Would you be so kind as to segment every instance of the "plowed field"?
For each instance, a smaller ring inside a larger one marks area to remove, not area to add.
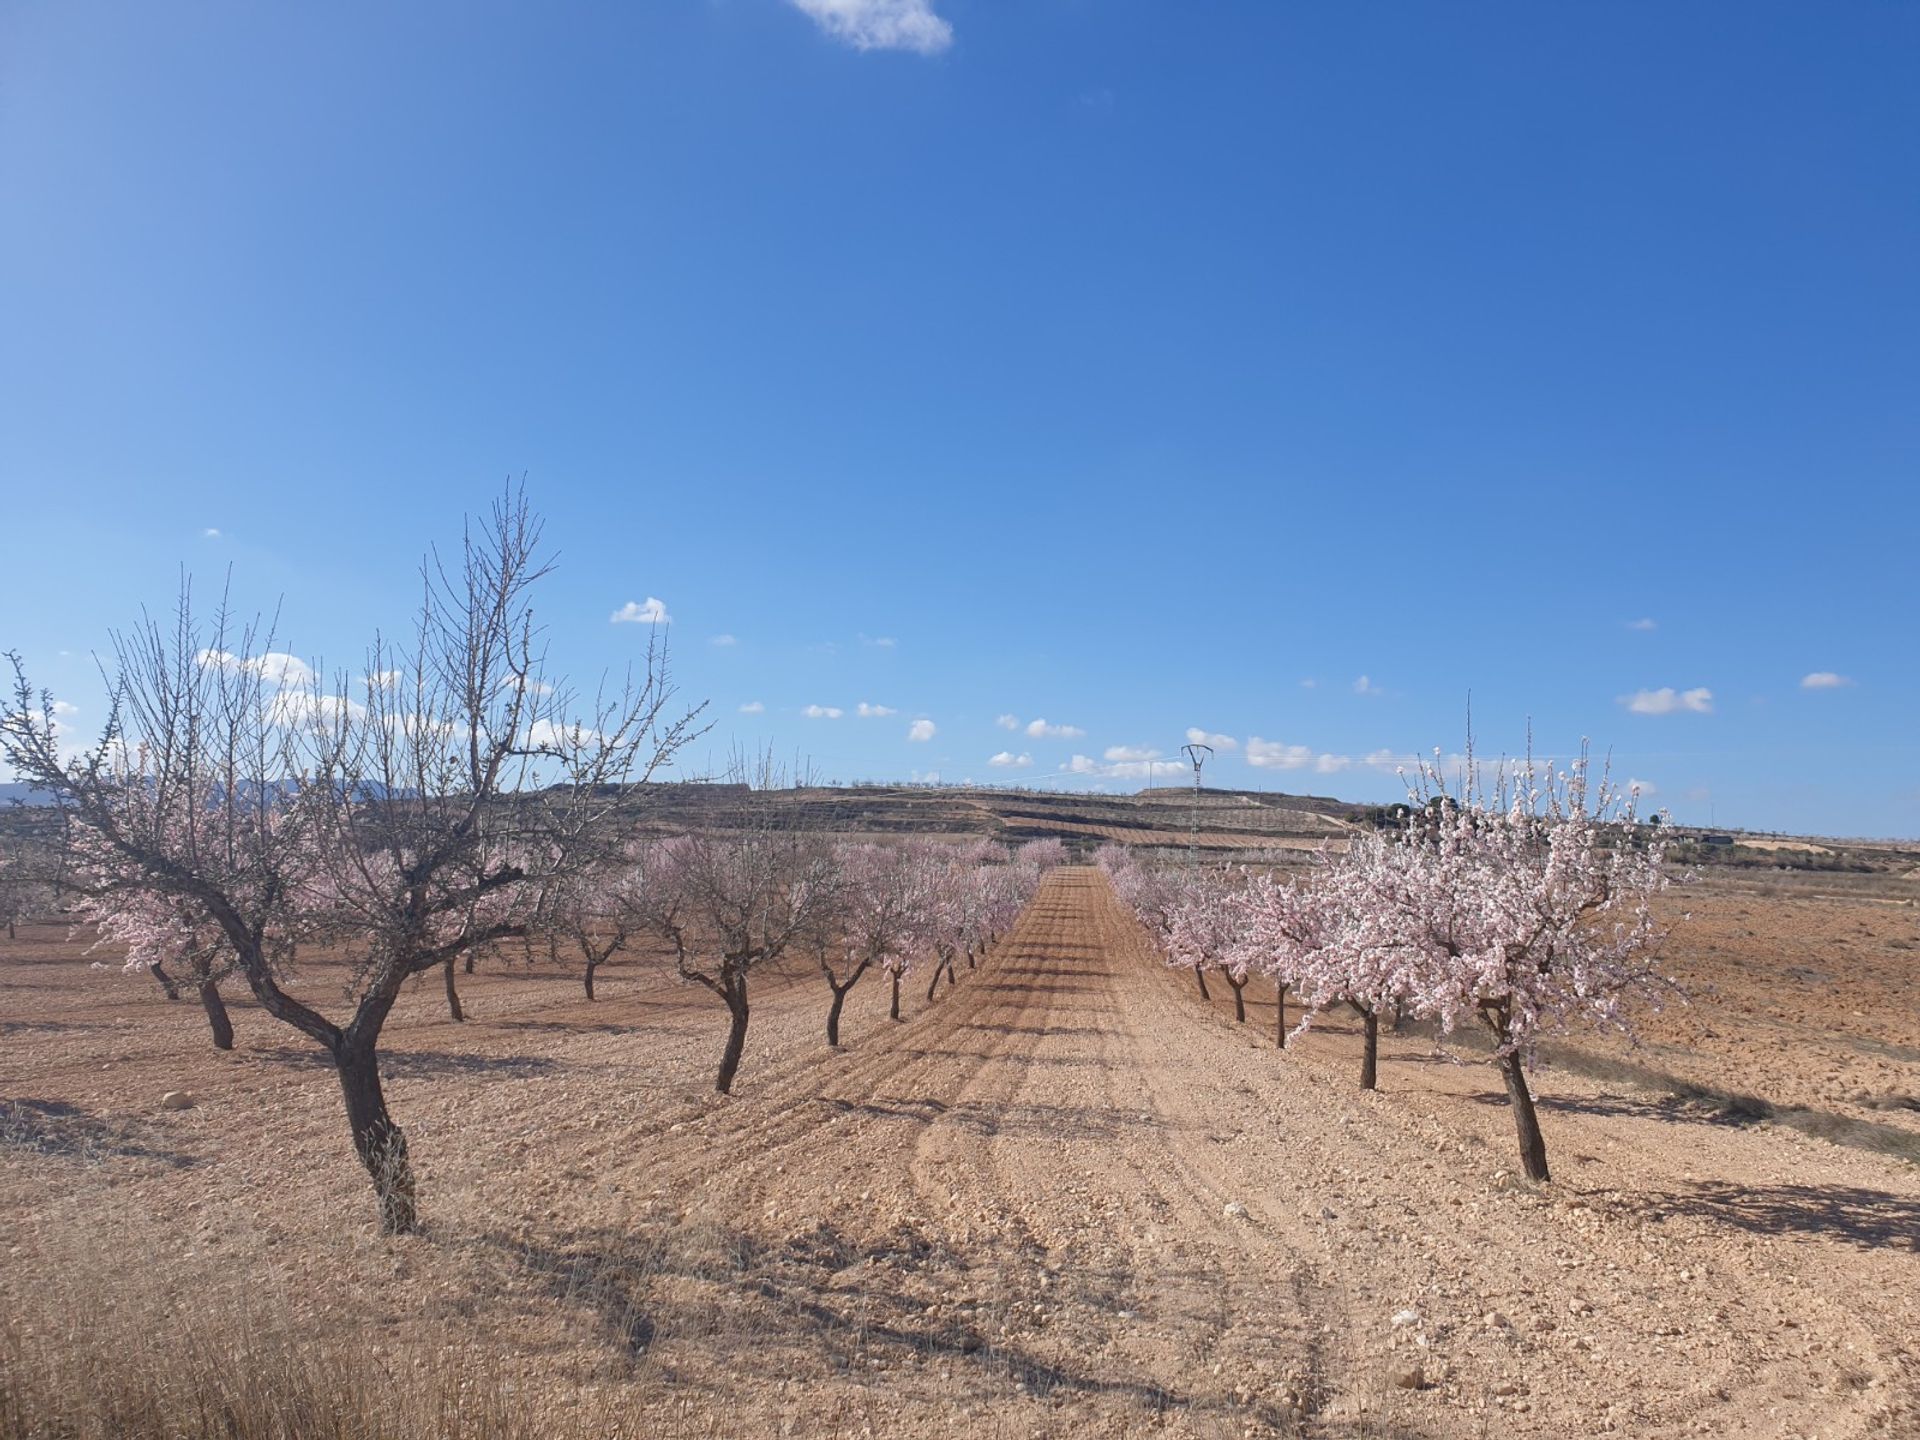
[[[572,1411],[616,1406],[653,1434],[1532,1436],[1920,1435],[1920,1172],[1911,1162],[1549,1068],[1539,1081],[1554,1184],[1515,1184],[1511,1123],[1490,1066],[1447,1061],[1414,1037],[1384,1037],[1379,1092],[1355,1089],[1357,1039],[1336,1020],[1276,1054],[1271,991],[1252,987],[1247,1025],[1160,964],[1096,871],[1053,872],[1011,936],[929,1004],[911,976],[904,1023],[889,1023],[877,978],[854,990],[839,1053],[822,1043],[826,988],[797,968],[762,985],[736,1096],[706,1095],[724,1029],[718,1004],[649,964],[609,968],[593,1005],[566,975],[482,972],[462,986],[474,1019],[451,1024],[432,982],[407,997],[389,1029],[389,1096],[419,1163],[427,1234],[379,1241],[329,1069],[254,1007],[235,1005],[239,1050],[216,1055],[190,1000],[169,1007],[146,979],[91,972],[54,930],[33,931],[0,957],[0,1156],[0,1294],[21,1315],[53,1284],[110,1287],[131,1259],[189,1315],[252,1275],[295,1329],[433,1343],[546,1407],[561,1435]],[[162,1114],[161,1092],[191,1090],[194,1108]],[[338,979],[317,967],[301,992],[322,999]]]

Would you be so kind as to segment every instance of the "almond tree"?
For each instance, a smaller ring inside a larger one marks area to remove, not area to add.
[[[211,917],[232,947],[240,973],[265,1011],[325,1049],[339,1078],[354,1147],[373,1182],[383,1231],[418,1228],[414,1181],[404,1135],[389,1113],[379,1075],[378,1038],[405,981],[480,946],[524,934],[547,892],[577,871],[613,819],[629,782],[646,778],[689,738],[692,716],[669,721],[664,651],[650,648],[644,674],[579,709],[565,685],[547,683],[530,590],[549,567],[539,556],[540,528],[521,495],[510,491],[465,541],[452,570],[430,555],[416,624],[408,645],[373,644],[358,701],[343,677],[332,686],[253,627],[234,629],[223,606],[204,638],[185,594],[170,632],[152,623],[115,638],[116,682],[110,717],[97,745],[69,763],[59,754],[50,697],[36,698],[16,657],[14,700],[0,720],[0,749],[19,774],[56,792],[99,856],[98,894],[176,896]],[[293,997],[279,984],[285,946],[312,938],[345,944],[354,955],[343,1022]]]
[[[1289,990],[1307,974],[1315,956],[1335,946],[1339,918],[1323,891],[1302,883],[1281,881],[1269,872],[1257,872],[1230,900],[1240,911],[1235,962],[1265,975],[1276,988],[1276,1047],[1284,1049],[1288,1038],[1287,1005]]]
[[[652,842],[638,842],[624,846],[598,862],[583,868],[555,890],[543,922],[550,958],[560,963],[563,946],[580,957],[585,997],[590,1003],[596,999],[596,971],[614,956],[632,947],[646,931],[648,885],[655,863]]]
[[[1167,963],[1176,968],[1189,968],[1199,975],[1212,968],[1225,978],[1233,992],[1237,1024],[1246,1022],[1244,990],[1252,974],[1242,944],[1246,915],[1238,899],[1245,878],[1221,869],[1187,870],[1179,876],[1177,893],[1169,911],[1165,943]]]
[[[915,906],[918,899],[917,868],[925,842],[913,842],[902,847],[869,843],[845,843],[834,847],[835,903],[824,909],[811,944],[832,996],[825,1024],[828,1046],[839,1047],[840,1021],[847,994],[869,969],[878,965],[893,981],[892,1018],[898,1019],[899,980],[907,966],[915,931]]]
[[[124,946],[127,973],[152,972],[169,1000],[178,998],[178,984],[164,967],[170,964],[193,984],[208,1021],[215,1049],[233,1049],[234,1028],[218,986],[238,970],[238,957],[224,930],[196,902],[181,895],[151,890],[92,893],[83,891],[76,907],[76,918],[93,923],[97,937],[94,948],[106,942]],[[292,954],[285,930],[277,926],[271,942],[275,963]],[[91,870],[84,851],[99,841],[90,835],[83,839],[76,877],[82,886]],[[100,871],[110,875],[114,868],[110,860]]]
[[[770,763],[762,761],[746,802],[743,828],[732,832],[698,832],[661,842],[655,881],[647,886],[647,926],[673,946],[680,975],[707,987],[727,1006],[731,1025],[714,1086],[719,1093],[729,1094],[744,1051],[750,1015],[749,982],[755,967],[777,964],[787,951],[815,936],[836,896],[832,849],[822,838],[793,828],[775,793],[781,780]]]
[[[1141,862],[1127,849],[1117,846],[1103,846],[1096,853],[1096,864],[1102,869],[1119,898],[1131,909],[1164,955],[1167,949],[1175,912],[1184,892],[1179,871],[1169,866]],[[1203,966],[1193,968],[1203,1000],[1211,1000]]]
[[[1631,1032],[1630,1000],[1657,1001],[1676,989],[1654,961],[1662,931],[1652,916],[1652,901],[1667,885],[1664,839],[1642,842],[1635,817],[1637,795],[1615,788],[1605,770],[1595,779],[1586,745],[1564,771],[1526,756],[1485,791],[1469,755],[1465,793],[1451,796],[1436,767],[1423,765],[1416,794],[1428,807],[1399,844],[1360,848],[1354,867],[1359,889],[1390,904],[1391,937],[1375,934],[1366,943],[1401,948],[1415,1012],[1435,1016],[1445,1032],[1471,1018],[1486,1029],[1512,1105],[1524,1170],[1534,1181],[1549,1179],[1546,1149],[1526,1076],[1542,1033],[1582,1020]]]

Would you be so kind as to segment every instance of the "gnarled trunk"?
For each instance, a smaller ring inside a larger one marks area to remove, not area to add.
[[[465,955],[463,967],[466,974],[471,975],[475,972],[475,956],[470,952]]]
[[[590,1002],[595,999],[595,973],[598,962],[590,960],[585,964],[584,979],[585,997]]]
[[[414,1179],[404,1134],[389,1116],[378,1072],[377,1056],[371,1042],[359,1043],[344,1038],[333,1054],[344,1095],[354,1146],[372,1181],[378,1204],[382,1234],[411,1233],[419,1228]]]
[[[1370,1010],[1360,1010],[1363,1018],[1364,1046],[1360,1082],[1361,1088],[1370,1090],[1377,1089],[1377,1059],[1379,1023],[1377,1013]]]
[[[180,993],[177,983],[170,977],[159,963],[155,962],[148,967],[162,989],[167,1001],[179,1001]]]
[[[725,996],[730,1014],[730,1025],[728,1038],[716,1079],[716,1090],[722,1094],[729,1094],[742,1057],[748,1028],[749,1010],[744,975],[729,981]]]
[[[1498,1060],[1514,1115],[1522,1163],[1529,1180],[1544,1182],[1550,1179],[1545,1146],[1535,1106],[1525,1074],[1524,1062],[1517,1053],[1507,1053]]]
[[[1200,993],[1203,999],[1210,1002],[1211,996],[1205,978],[1204,970],[1196,965],[1194,969],[1198,983]]]
[[[890,971],[891,977],[891,998],[889,1018],[895,1021],[901,1021],[900,1004],[900,996],[902,972],[897,969]]]
[[[1233,992],[1237,1023],[1244,1023],[1246,1019],[1246,1011],[1244,999],[1244,990],[1248,980],[1244,978],[1236,979],[1231,971],[1226,971],[1225,976]]]
[[[232,1050],[234,1042],[234,1032],[226,1006],[218,991],[217,981],[207,980],[200,983],[198,988],[199,996],[209,1022],[215,1048],[221,1050]]]
[[[840,1044],[839,1027],[844,1001],[852,982],[842,986],[829,981],[833,996],[827,1018],[826,1027],[827,1044],[831,1047],[838,1048]]]
[[[1276,982],[1276,1048],[1282,1049],[1286,1048],[1286,1014],[1288,982]]]
[[[464,1022],[465,1018],[456,987],[454,957],[449,954],[443,965],[446,997],[451,1018],[457,1022]]]

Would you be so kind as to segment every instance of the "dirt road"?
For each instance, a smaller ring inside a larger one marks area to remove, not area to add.
[[[1920,1434],[1920,1179],[1911,1165],[1772,1128],[1732,1127],[1557,1073],[1541,1081],[1554,1185],[1514,1184],[1511,1127],[1490,1067],[1446,1063],[1415,1041],[1385,1040],[1379,1093],[1354,1088],[1355,1039],[1335,1025],[1276,1055],[1268,1000],[1243,1028],[1159,963],[1096,871],[1059,870],[985,964],[890,1026],[879,984],[856,990],[839,1054],[818,1039],[825,994],[797,978],[760,998],[738,1096],[701,1096],[720,1039],[719,1016],[680,987],[640,986],[590,1007],[551,985],[508,979],[473,986],[476,1023],[448,1026],[423,995],[397,1023],[394,1104],[420,1155],[430,1234],[407,1242],[340,1241],[343,1217],[363,1209],[325,1072],[265,1096],[300,1060],[276,1049],[190,1063],[227,1068],[194,1111],[139,1122],[202,1162],[176,1168],[108,1158],[109,1184],[78,1186],[58,1156],[12,1172],[5,1198],[32,1211],[8,1234],[30,1265],[49,1226],[128,1204],[173,1217],[276,1181],[296,1204],[255,1207],[219,1226],[189,1223],[170,1246],[234,1265],[291,1245],[335,1297],[302,1305],[309,1324],[401,1324],[424,1313],[497,1349],[499,1369],[564,1404],[613,1393],[672,1433],[1461,1436]],[[5,1093],[52,1085],[100,1111],[189,1061],[116,1025],[127,1050],[108,1090],[83,1037],[47,1035],[71,1063],[47,1077],[8,1066]],[[272,1097],[298,1136],[340,1160],[296,1174],[241,1121]]]

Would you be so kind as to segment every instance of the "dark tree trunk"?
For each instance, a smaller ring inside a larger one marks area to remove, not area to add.
[[[901,1020],[900,1006],[901,972],[896,969],[891,972],[891,992],[890,1019],[896,1021]]]
[[[839,1028],[842,1011],[846,995],[851,986],[851,982],[843,987],[829,981],[833,996],[827,1018],[826,1033],[829,1046],[838,1048],[840,1044]]]
[[[9,942],[14,942],[17,938],[15,917],[9,916],[7,922],[7,935]]]
[[[1523,1167],[1529,1180],[1544,1182],[1550,1179],[1545,1145],[1522,1059],[1518,1054],[1509,1054],[1500,1058],[1498,1063],[1505,1082],[1515,1121]]]
[[[1210,993],[1205,978],[1204,971],[1196,965],[1194,972],[1198,982],[1199,990],[1204,1000],[1210,1001]]]
[[[465,974],[472,975],[475,971],[475,957],[470,952],[464,956],[463,966]]]
[[[1276,1047],[1283,1050],[1286,1046],[1286,1008],[1288,984],[1284,982],[1278,982],[1276,988]]]
[[[161,987],[166,998],[170,1001],[179,1001],[180,993],[177,983],[168,975],[160,964],[156,962],[149,967]]]
[[[449,955],[443,965],[446,997],[451,1018],[457,1022],[464,1022],[465,1017],[456,988],[454,956]]]
[[[951,963],[950,957],[942,956],[936,956],[936,961],[929,984],[926,998],[930,1003],[934,998],[943,970],[950,971]]]
[[[591,1003],[595,998],[595,992],[594,988],[597,963],[590,960],[585,964],[584,978],[585,996]]]
[[[1226,972],[1225,976],[1233,992],[1237,1023],[1245,1023],[1246,1017],[1246,1011],[1244,999],[1244,989],[1247,983],[1246,979],[1235,979],[1231,972]]]
[[[970,970],[977,968],[976,963],[974,947],[969,946],[966,951],[966,955],[968,966]]]
[[[945,963],[945,972],[951,990],[957,983],[957,975],[952,956],[950,954]]]
[[[1377,1058],[1379,1021],[1377,1013],[1369,1010],[1362,1010],[1364,1037],[1364,1046],[1360,1082],[1361,1089],[1373,1090],[1377,1088]]]
[[[198,993],[210,1025],[215,1048],[223,1051],[233,1049],[234,1033],[227,1009],[218,991],[216,980],[206,980],[199,985]]]
[[[728,1038],[716,1080],[716,1090],[722,1094],[729,1094],[742,1057],[748,1028],[749,1010],[744,977],[729,985],[726,997],[731,1019]]]
[[[343,1039],[334,1057],[344,1095],[355,1149],[371,1177],[377,1199],[382,1234],[411,1233],[419,1228],[414,1178],[403,1133],[390,1117],[379,1078],[377,1056],[371,1043],[359,1044]]]

